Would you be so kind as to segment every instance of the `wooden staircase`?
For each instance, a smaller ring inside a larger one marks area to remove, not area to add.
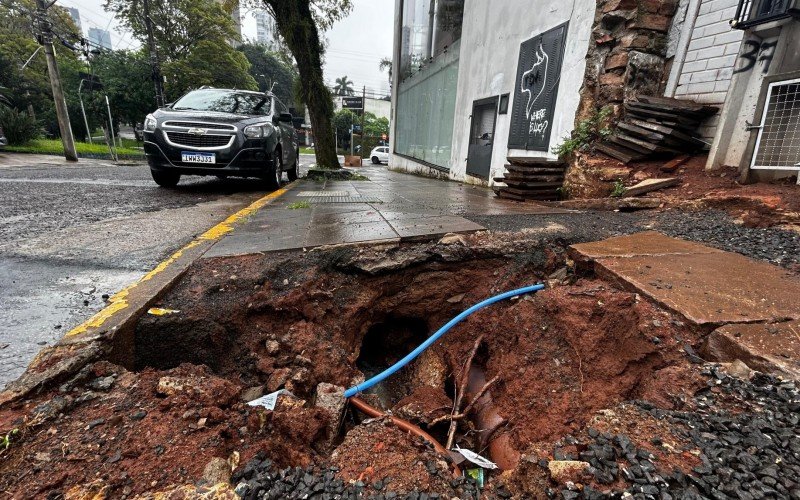
[[[558,200],[560,196],[560,189],[563,185],[566,167],[565,162],[519,157],[507,157],[509,163],[504,166],[506,171],[502,177],[495,177],[493,182],[502,183],[506,185],[494,185],[493,189],[498,197],[518,201],[531,201]]]

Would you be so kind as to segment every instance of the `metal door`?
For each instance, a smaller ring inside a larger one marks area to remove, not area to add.
[[[468,174],[488,179],[490,171],[494,139],[497,103],[497,96],[474,101],[472,113],[466,172]]]

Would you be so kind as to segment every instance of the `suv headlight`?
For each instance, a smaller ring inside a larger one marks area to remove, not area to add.
[[[157,124],[157,120],[152,114],[148,114],[145,119],[143,129],[146,132],[154,132],[156,128]]]
[[[245,127],[243,131],[244,135],[248,138],[262,138],[267,137],[273,132],[273,128],[272,124],[268,123],[262,123],[258,124],[255,124]]]

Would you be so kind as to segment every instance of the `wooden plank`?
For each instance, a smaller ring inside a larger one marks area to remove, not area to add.
[[[600,141],[595,143],[595,148],[600,151],[611,157],[619,160],[626,164],[634,160],[638,160],[644,157],[644,155],[612,143]]]
[[[632,101],[628,103],[635,109],[649,110],[672,114],[683,117],[699,121],[704,120],[708,115],[704,113],[668,105],[654,104]]]
[[[505,182],[509,187],[514,188],[530,190],[536,190],[558,188],[563,185],[563,181],[555,182],[536,182],[516,181],[506,180]]]
[[[629,117],[624,120],[628,123],[644,128],[655,131],[664,135],[700,146],[706,145],[704,142],[690,134],[670,126],[654,122]]]
[[[510,187],[503,187],[502,190],[516,195],[528,198],[538,198],[545,195],[549,193],[557,193],[556,189],[551,188],[539,190],[525,189]]]
[[[625,134],[617,134],[617,137],[623,141],[639,147],[652,153],[679,153],[681,152],[665,146],[656,145]],[[626,146],[628,147],[635,150],[632,146]]]
[[[719,111],[719,107],[701,104],[691,100],[671,98],[656,96],[638,96],[636,100],[651,104],[656,104],[672,106],[677,108],[681,108],[700,113],[704,113],[708,116],[715,114]]]
[[[509,163],[513,165],[528,166],[564,166],[565,162],[558,160],[553,160],[544,158],[524,157],[520,157],[508,156],[507,159]]]
[[[622,195],[625,197],[637,196],[643,194],[653,191],[670,187],[676,185],[680,182],[678,178],[661,178],[659,179],[647,179],[635,185],[625,189]]]
[[[563,172],[555,175],[527,174],[510,173],[505,173],[504,177],[495,177],[496,182],[505,182],[506,180],[520,182],[563,182],[564,177]]]
[[[505,167],[507,171],[520,174],[535,174],[556,175],[565,171],[565,165],[543,166],[531,166],[509,165],[507,164]]]
[[[645,109],[639,109],[634,107],[629,104],[625,104],[625,108],[627,112],[635,116],[639,116],[645,119],[651,118],[659,122],[663,121],[667,123],[679,125],[686,129],[693,130],[699,126],[700,122],[697,120],[688,118],[671,113],[667,113],[663,112]]]
[[[661,142],[666,139],[666,135],[622,121],[617,123],[618,129],[622,129],[628,134],[646,140],[654,142]]]
[[[685,164],[691,157],[690,155],[683,155],[674,159],[660,167],[661,171],[669,173],[673,172],[678,169],[681,165]]]
[[[623,137],[623,135],[618,133],[618,134],[608,137],[606,140],[623,147],[644,155],[648,155],[653,153],[653,149],[645,148],[640,146],[634,142],[626,141]]]

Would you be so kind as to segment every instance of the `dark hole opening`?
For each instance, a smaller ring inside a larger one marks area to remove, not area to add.
[[[356,365],[367,379],[379,373],[401,359],[428,338],[428,329],[427,322],[421,318],[407,317],[388,317],[385,321],[372,325],[363,339]],[[413,369],[413,361],[393,376],[377,385],[367,392],[377,395],[385,410],[390,408],[401,399],[409,394],[409,376]]]

